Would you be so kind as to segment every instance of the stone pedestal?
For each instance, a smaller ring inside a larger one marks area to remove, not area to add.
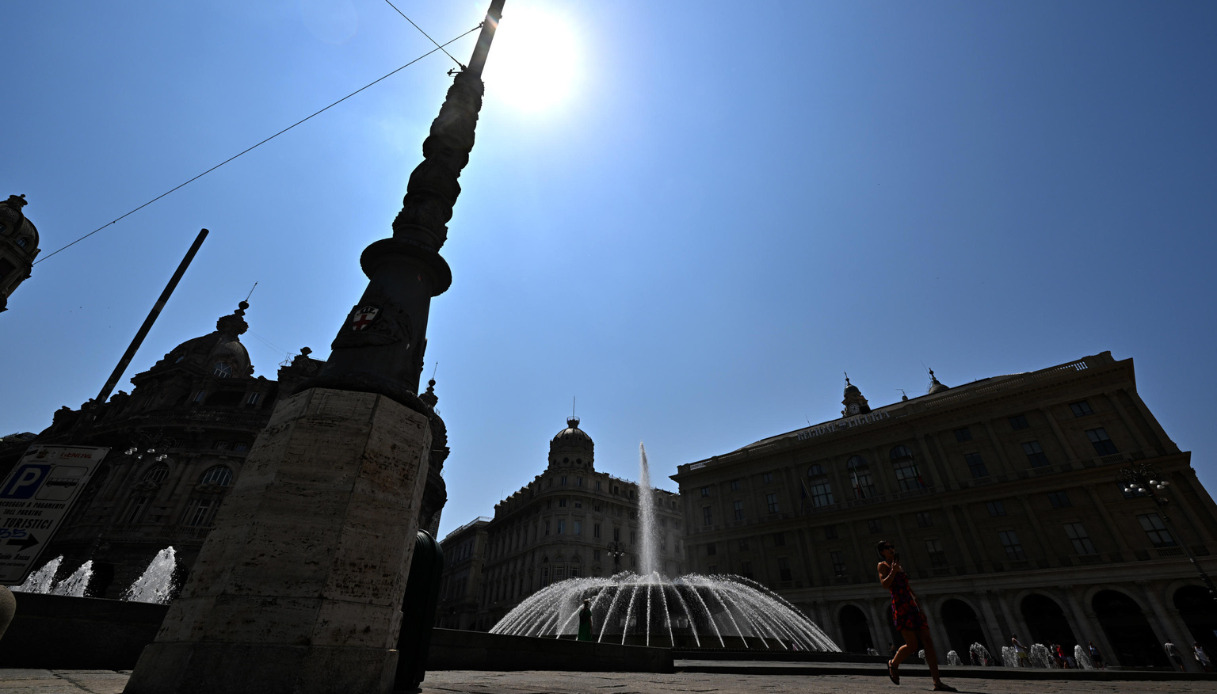
[[[382,395],[314,388],[279,401],[266,429],[259,435],[178,600],[172,604],[155,642],[144,650],[124,694],[301,694],[343,692],[380,693],[392,690],[402,599],[415,539],[420,501],[425,484],[430,437],[427,418]]]

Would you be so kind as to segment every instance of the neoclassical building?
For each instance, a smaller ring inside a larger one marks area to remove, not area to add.
[[[449,534],[442,542],[446,562],[436,625],[488,630],[526,597],[553,582],[584,576],[609,576],[625,570],[639,571],[640,533],[637,484],[594,470],[594,440],[579,427],[579,418],[571,417],[550,443],[547,469],[532,481],[496,505],[493,518],[475,521]],[[659,571],[672,577],[683,573],[682,518],[677,495],[659,489],[653,491]],[[471,610],[476,595],[476,611]]]
[[[249,329],[244,314],[249,305],[243,301],[234,313],[220,317],[213,332],[182,342],[149,369],[132,377],[132,393],[118,392],[102,405],[89,400],[78,411],[65,407],[56,413],[51,426],[36,436],[7,437],[0,445],[0,476],[5,475],[31,442],[104,446],[111,449],[38,561],[38,566],[61,554],[60,579],[91,559],[94,573],[88,596],[117,598],[140,575],[160,550],[170,546],[175,548],[180,573],[188,572],[213,525],[216,513],[241,471],[252,444],[269,419],[277,398],[318,374],[325,362],[311,358],[308,347],[278,369],[277,381],[254,375],[254,367],[239,337]],[[438,415],[431,416],[433,446],[419,526],[435,534],[447,493],[440,472],[448,454],[446,428]],[[433,407],[437,403],[432,383],[421,399]]]
[[[39,252],[39,237],[36,227],[24,216],[23,209],[27,203],[24,195],[12,195],[0,203],[0,312],[7,310],[8,299],[20,283],[30,277],[34,260]]]
[[[883,538],[899,549],[943,657],[952,648],[966,657],[969,644],[979,641],[995,654],[1016,634],[1023,643],[1095,644],[1110,663],[1131,666],[1166,666],[1162,643],[1201,644],[1217,653],[1217,607],[1200,572],[1217,572],[1217,508],[1190,465],[1190,456],[1172,441],[1138,395],[1132,359],[1116,360],[1106,352],[1037,371],[993,377],[950,388],[932,376],[927,394],[874,408],[847,378],[841,418],[761,440],[726,454],[678,466],[677,475],[686,523],[687,563],[694,572],[734,572],[764,583],[801,608],[847,651],[886,650],[896,638],[890,627],[889,596],[877,582],[875,545]]]

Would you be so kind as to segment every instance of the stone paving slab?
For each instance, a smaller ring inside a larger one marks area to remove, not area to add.
[[[881,670],[878,675],[838,674],[815,676],[686,672],[666,674],[613,673],[439,671],[428,673],[420,694],[661,694],[674,693],[765,694],[900,694],[932,690],[929,678],[909,672],[899,687],[889,683]],[[968,694],[1217,694],[1217,675],[1204,680],[1175,678],[1166,673],[1154,681],[1109,681],[992,679],[980,677],[951,679],[951,669],[944,669],[944,679]],[[68,670],[0,669],[0,694],[120,694],[131,672]]]

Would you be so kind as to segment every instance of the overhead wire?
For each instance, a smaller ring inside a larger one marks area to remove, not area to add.
[[[441,50],[463,70],[467,68],[449,53],[420,27],[395,5],[389,0],[384,1],[408,22],[418,30],[425,37],[429,40]]]
[[[443,44],[436,44],[437,48],[430,50],[405,64],[285,128],[150,200],[64,246],[35,261],[33,266],[50,258],[169,195],[296,127],[354,96],[438,51],[444,51],[444,47],[451,44],[480,29],[480,24]]]

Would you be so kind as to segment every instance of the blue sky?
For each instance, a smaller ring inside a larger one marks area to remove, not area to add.
[[[427,374],[438,361],[439,406],[451,433],[443,533],[480,515],[543,469],[549,440],[563,426],[574,396],[600,470],[637,480],[637,446],[643,440],[661,487],[677,466],[839,415],[844,370],[875,406],[924,392],[929,365],[947,385],[1053,365],[1105,350],[1136,360],[1139,392],[1212,490],[1216,487],[1213,356],[1217,198],[1217,4],[1205,2],[920,2],[556,2],[510,0],[488,63],[485,106],[443,254],[453,268],[454,286],[432,303]],[[261,376],[306,344],[321,356],[365,284],[357,259],[365,245],[386,235],[448,84],[451,61],[437,53],[38,266],[0,317],[0,431],[41,431],[61,404],[75,407],[96,394],[200,227],[212,233],[120,385],[184,340],[209,332],[257,282],[244,341]],[[0,195],[26,193],[45,255],[431,49],[430,43],[382,0],[170,3],[21,3],[6,8],[9,107],[0,112],[5,141]],[[488,2],[402,0],[396,4],[433,37],[443,42],[477,26]],[[474,33],[449,49],[464,62],[472,51]]]

